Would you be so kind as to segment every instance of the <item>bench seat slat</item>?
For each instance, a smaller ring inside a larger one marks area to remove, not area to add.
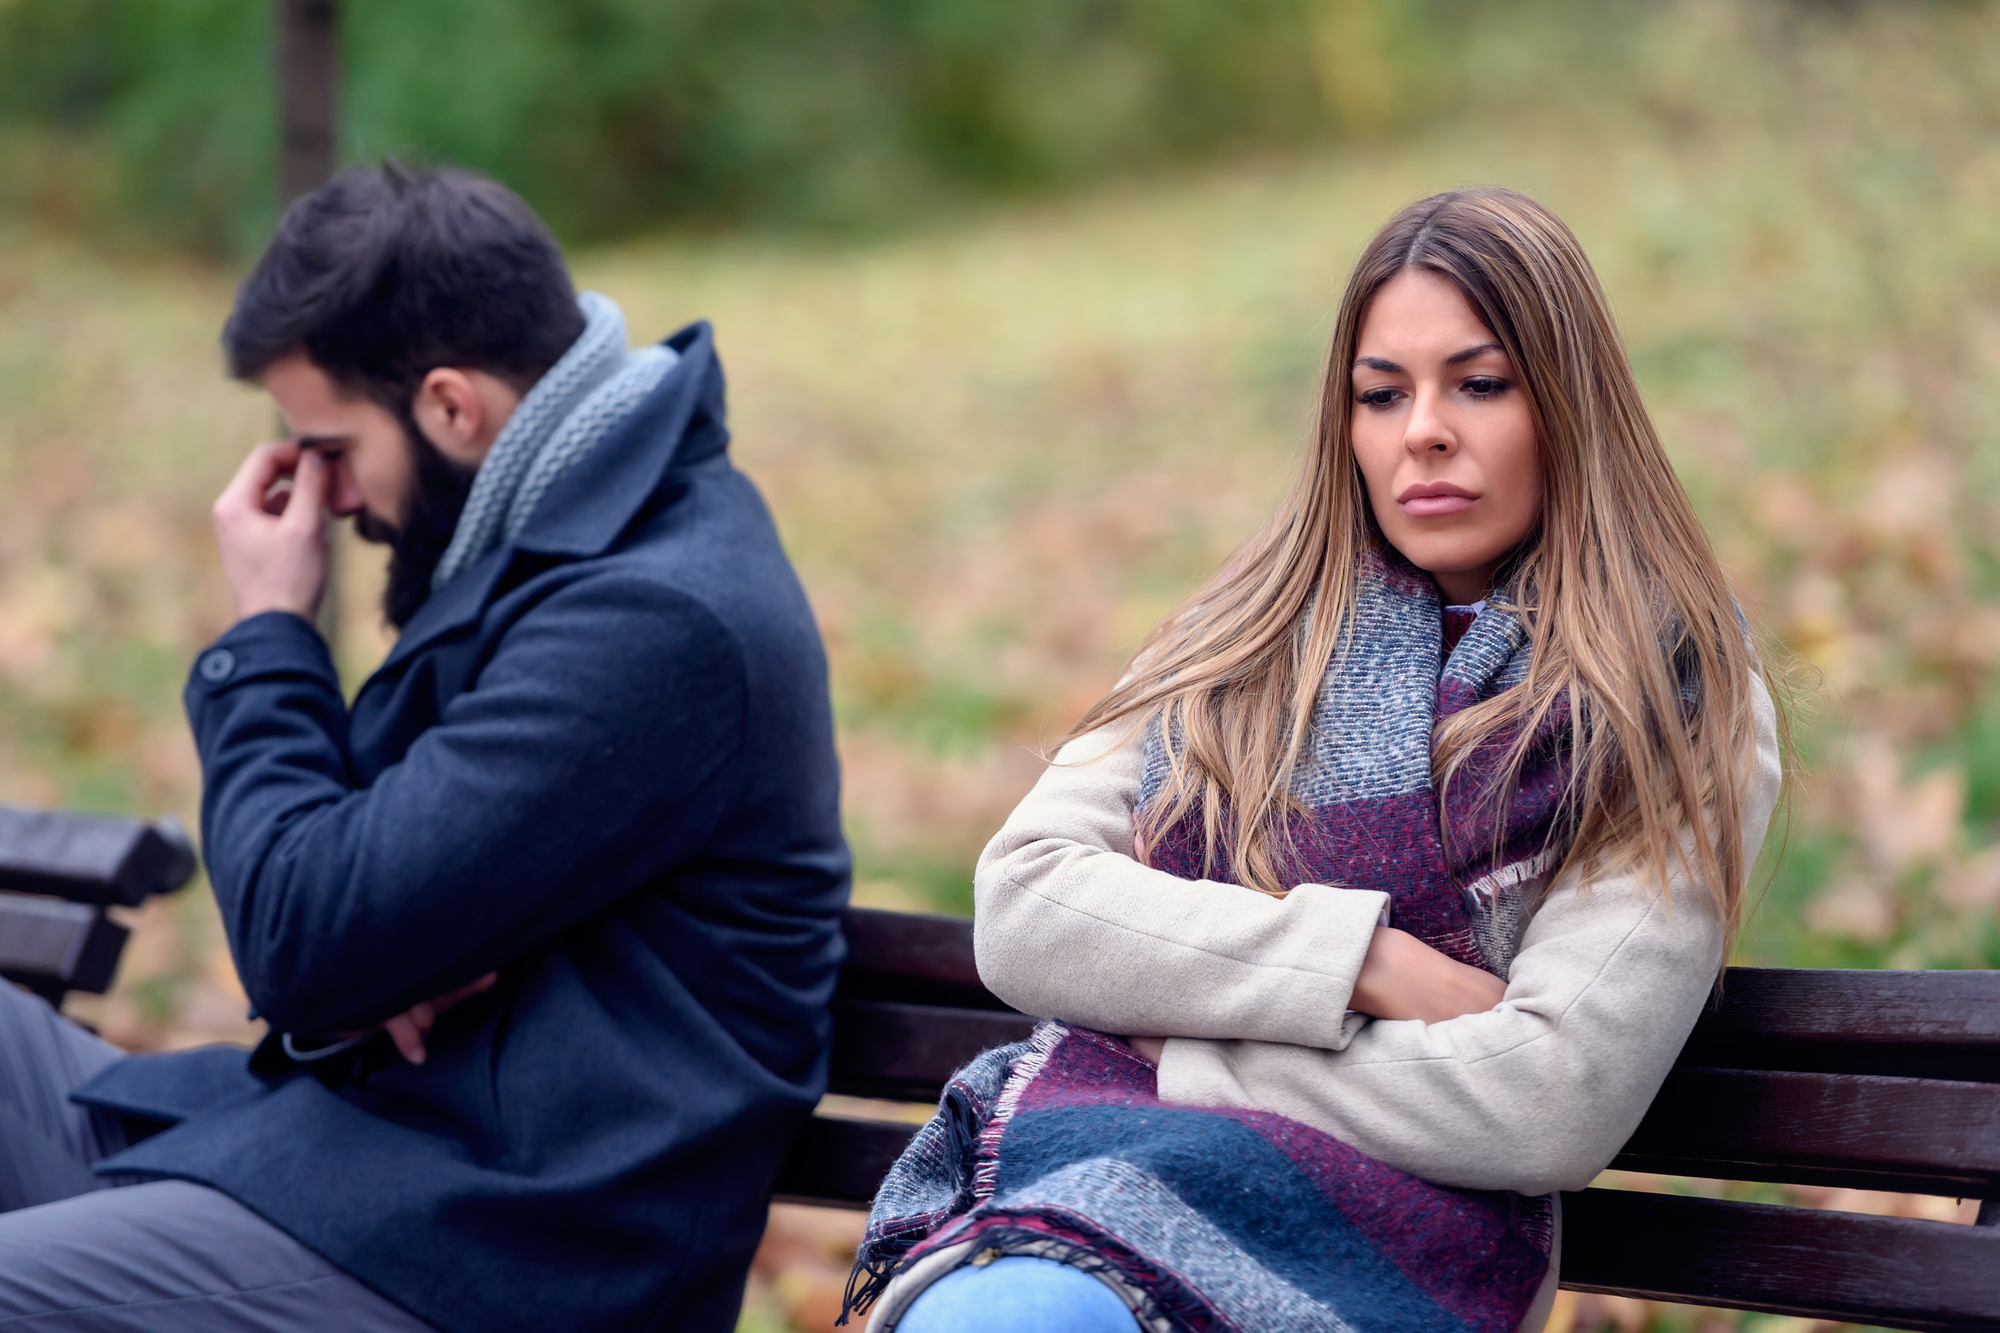
[[[1931,1180],[1931,1193],[1984,1194],[2000,1179],[2000,1085],[1874,1076],[1681,1067],[1672,1073],[1623,1152],[1634,1157],[1677,1161],[1679,1173],[1743,1180],[1797,1180],[1790,1167],[1872,1172],[1910,1182]]]
[[[2000,1229],[1614,1190],[1592,1189],[1563,1195],[1562,1285],[1578,1290],[1919,1330],[2000,1330]]]

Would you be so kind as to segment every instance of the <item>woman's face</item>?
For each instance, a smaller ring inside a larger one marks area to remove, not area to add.
[[[1431,574],[1449,604],[1470,604],[1486,596],[1500,562],[1534,532],[1542,513],[1543,482],[1530,404],[1509,359],[1453,282],[1429,271],[1406,270],[1380,288],[1363,314],[1353,368],[1352,442],[1374,515],[1388,541],[1410,562]]]

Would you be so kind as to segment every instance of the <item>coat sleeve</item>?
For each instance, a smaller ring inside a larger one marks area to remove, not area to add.
[[[1608,1164],[1642,1119],[1711,993],[1722,958],[1723,923],[1707,892],[1676,871],[1664,897],[1650,876],[1604,876],[1587,883],[1572,872],[1557,880],[1528,927],[1498,1008],[1439,1023],[1373,1020],[1341,1051],[1252,1040],[1168,1040],[1159,1069],[1160,1096],[1181,1104],[1254,1108],[1302,1121],[1418,1178],[1450,1186],[1537,1194],[1583,1187]],[[1743,814],[1745,864],[1754,863],[1780,790],[1779,758],[1772,702],[1759,681],[1754,699],[1758,732]]]
[[[746,688],[742,654],[730,632],[698,602],[655,583],[614,573],[562,585],[515,620],[470,686],[450,699],[440,718],[368,786],[357,785],[346,757],[346,712],[322,642],[302,618],[277,612],[241,623],[198,660],[187,701],[204,769],[203,850],[235,960],[256,1011],[279,1030],[316,1034],[365,1027],[521,957],[701,848],[726,804],[729,761],[742,744]]]
[[[1081,738],[1064,748],[985,850],[975,871],[975,949],[981,977],[993,992],[1018,1009],[1118,1034],[1257,1038],[1265,1041],[1331,1046],[1342,1042],[1345,1008],[1388,895],[1315,884],[1301,885],[1281,900],[1226,882],[1184,880],[1141,864],[1131,854],[1144,734],[1118,726]]]

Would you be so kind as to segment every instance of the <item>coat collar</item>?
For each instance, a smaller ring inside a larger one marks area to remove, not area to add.
[[[724,454],[728,444],[724,375],[714,348],[712,327],[698,320],[664,340],[680,355],[680,360],[623,424],[564,474],[543,498],[517,540],[485,555],[431,595],[404,629],[382,665],[389,666],[479,618],[518,551],[568,560],[588,558],[609,550],[647,501],[657,492],[671,470],[684,469]]]

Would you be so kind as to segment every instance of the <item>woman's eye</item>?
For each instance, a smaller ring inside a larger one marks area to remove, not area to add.
[[[1464,385],[1465,391],[1475,398],[1493,397],[1505,392],[1508,387],[1508,382],[1501,378],[1481,376],[1468,379]]]
[[[1394,403],[1398,391],[1388,386],[1367,391],[1358,395],[1358,401],[1371,407],[1385,408]]]

